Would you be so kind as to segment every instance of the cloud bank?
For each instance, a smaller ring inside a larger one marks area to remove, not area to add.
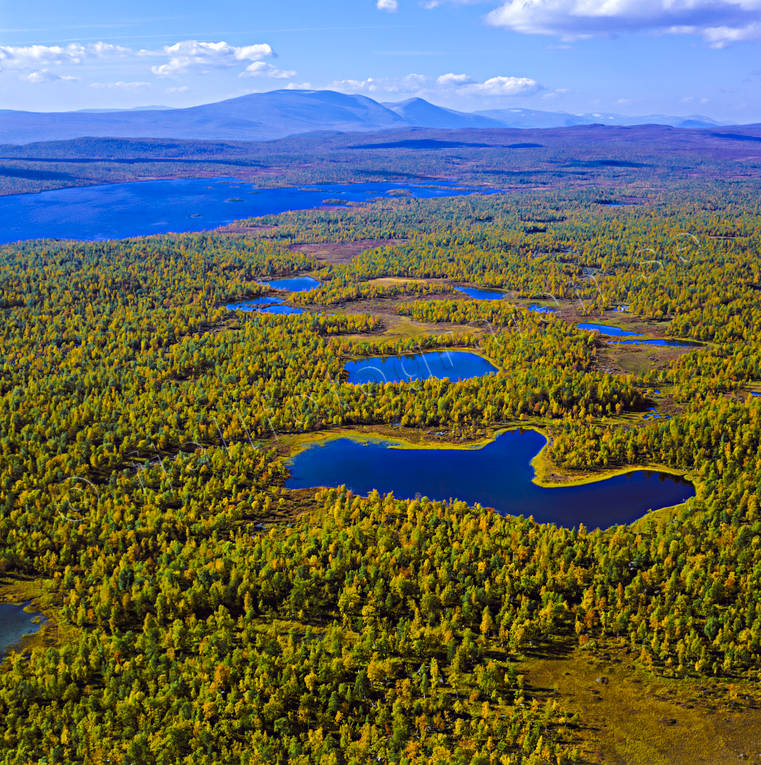
[[[88,60],[94,60],[104,58],[108,56],[120,56],[132,52],[128,48],[101,42],[87,45],[75,43],[64,46],[56,45],[0,46],[0,71],[18,70],[40,70],[53,66],[80,64]]]
[[[257,43],[238,46],[221,41],[184,40],[152,50],[130,48],[102,42],[91,44],[11,46],[0,46],[0,72],[13,72],[24,81],[35,85],[80,80],[71,73],[76,70],[87,81],[82,68],[88,65],[96,67],[117,61],[131,65],[130,77],[115,78],[115,82],[92,81],[87,83],[91,88],[127,91],[138,91],[160,82],[164,83],[166,92],[184,92],[194,77],[214,72],[228,72],[239,78],[266,78],[289,81],[284,87],[305,87],[294,84],[295,70],[277,68],[271,61],[278,56],[268,43]],[[498,75],[480,81],[465,73],[449,72],[436,76],[413,73],[396,77],[369,77],[365,79],[341,79],[325,85],[330,89],[379,97],[448,97],[464,96],[480,98],[528,96],[545,89],[534,79],[522,76]],[[390,11],[396,10],[396,0],[377,0],[378,7]],[[155,78],[151,81],[144,76],[149,73]]]
[[[346,92],[372,94],[407,95],[416,95],[427,96],[454,93],[460,95],[498,96],[528,96],[545,89],[535,80],[527,77],[507,76],[494,76],[483,81],[479,81],[466,74],[448,73],[433,77],[413,73],[399,78],[368,78],[363,80],[351,79],[337,80],[329,84],[328,88]]]
[[[224,41],[216,42],[202,42],[194,40],[186,40],[163,48],[161,53],[168,58],[168,62],[152,67],[152,72],[158,76],[172,76],[186,73],[193,70],[202,72],[217,69],[238,67],[245,65],[246,69],[274,55],[271,46],[265,43],[245,46],[233,46]],[[156,52],[148,51],[140,51],[141,55],[152,56]]]
[[[114,59],[144,61],[155,77],[162,78],[173,78],[191,73],[200,74],[221,70],[238,70],[239,77],[268,77],[288,80],[296,74],[293,70],[280,70],[267,60],[277,57],[271,46],[265,42],[236,47],[224,41],[214,42],[184,40],[155,50],[137,49],[101,42],[90,44],[7,46],[0,46],[0,72],[17,72],[26,82],[39,83],[76,79],[72,75],[59,73],[55,69],[78,67]]]
[[[486,15],[488,23],[522,33],[550,35],[570,40],[601,35],[645,31],[666,34],[699,34],[713,47],[722,47],[733,42],[761,39],[761,0],[510,0]]]

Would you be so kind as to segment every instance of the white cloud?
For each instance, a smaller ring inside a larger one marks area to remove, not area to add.
[[[399,78],[379,78],[369,77],[363,80],[353,79],[334,80],[326,88],[343,92],[374,94],[378,93],[395,94],[406,94],[419,93],[431,80],[423,74],[411,73]]]
[[[496,76],[489,78],[482,82],[476,80],[467,74],[448,73],[439,76],[436,80],[437,85],[442,89],[453,89],[462,94],[475,94],[491,96],[508,96],[529,95],[543,89],[535,80],[526,77],[504,76]]]
[[[298,73],[294,70],[281,70],[265,61],[256,61],[247,66],[244,71],[237,76],[242,77],[254,77],[263,76],[278,79],[291,79]]]
[[[702,34],[712,47],[721,48],[733,42],[752,41],[756,41],[761,40],[761,21],[741,27],[731,27],[725,26],[713,27],[709,27],[703,30]]]
[[[402,78],[400,85],[400,89],[407,90],[414,90],[422,88],[428,83],[429,79],[427,76],[415,73],[411,73]]]
[[[472,78],[466,74],[447,73],[438,77],[437,80],[437,84],[444,87],[467,84],[473,82]]]
[[[58,81],[75,81],[79,78],[67,75],[59,75],[46,69],[42,69],[23,75],[22,79],[33,84],[46,83]]]
[[[9,71],[28,72],[23,78],[30,82],[35,83],[72,79],[70,75],[55,72],[56,68],[87,65],[110,59],[128,59],[149,63],[153,59],[151,70],[156,77],[167,77],[185,74],[192,71],[201,73],[221,69],[238,69],[241,77],[257,77],[264,76],[279,79],[289,79],[295,75],[295,71],[279,69],[265,61],[276,56],[270,44],[262,43],[240,46],[231,45],[226,42],[206,42],[194,40],[184,40],[157,50],[138,50],[103,42],[88,44],[74,43],[67,45],[0,46],[0,72]],[[110,87],[114,84],[94,83],[95,87]],[[126,81],[122,81],[119,87],[127,87]]]
[[[396,12],[398,9],[398,0],[377,0],[377,9],[380,10],[390,12]]]
[[[126,48],[106,43],[100,42],[87,45],[75,43],[64,46],[56,45],[0,46],[0,71],[17,70],[28,70],[41,71],[53,66],[80,64],[88,60],[99,59],[108,56],[119,56],[131,52]]]
[[[341,92],[360,93],[364,93],[368,92],[372,93],[377,91],[379,87],[379,81],[371,77],[363,80],[351,79],[336,80],[328,85],[326,89],[335,90]],[[391,87],[391,82],[387,84]],[[388,88],[383,89],[388,90]]]
[[[566,88],[557,88],[543,93],[541,97],[542,99],[547,100],[553,99],[567,94],[570,91]]]
[[[469,96],[528,96],[545,89],[535,80],[526,77],[504,76],[495,76],[481,82],[464,73],[446,73],[434,78],[420,74],[412,73],[405,76],[396,78],[386,78],[346,79],[333,81],[325,87],[342,92],[368,94],[375,98],[387,96],[392,97],[419,96],[425,98],[433,98],[450,95]]]
[[[479,83],[473,83],[466,85],[464,89],[477,93],[485,95],[502,96],[509,96],[530,95],[540,90],[539,84],[533,79],[524,77],[504,76],[496,76]]]
[[[132,90],[138,90],[152,86],[150,82],[142,81],[116,81],[114,82],[94,82],[90,83],[90,87],[98,89],[109,89]]]
[[[631,31],[646,31],[674,34],[699,34],[713,47],[721,47],[735,41],[761,39],[761,0],[509,0],[488,14],[487,20],[490,24],[507,28],[521,33],[553,35],[567,40]]]
[[[274,56],[271,46],[265,43],[242,46],[233,46],[223,41],[217,42],[203,42],[192,40],[185,40],[163,48],[162,53],[170,59],[166,63],[153,66],[151,71],[158,76],[169,76],[183,74],[191,70],[206,72],[215,69],[231,68],[246,65]],[[151,51],[142,51],[143,55],[156,55]]]
[[[424,9],[429,10],[436,8],[444,4],[445,0],[422,0],[421,4]],[[483,3],[485,0],[448,0],[451,4],[460,5],[473,5]]]

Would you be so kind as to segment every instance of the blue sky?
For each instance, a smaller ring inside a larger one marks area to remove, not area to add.
[[[704,114],[724,121],[761,122],[761,0],[373,0],[282,0],[275,2],[144,0],[36,0],[32,3],[0,0],[0,108],[43,110],[128,107],[147,105],[185,106],[276,88],[326,88],[365,94],[384,102],[420,95],[436,103],[465,110],[518,107],[579,113],[614,112],[625,114]]]

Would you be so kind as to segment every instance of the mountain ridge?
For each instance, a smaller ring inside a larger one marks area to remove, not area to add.
[[[717,128],[727,124],[699,115],[680,117],[653,115],[640,118],[605,113],[584,115],[517,108],[463,112],[439,106],[419,97],[399,102],[381,103],[367,96],[341,93],[328,90],[292,90],[286,89],[245,95],[217,102],[176,109],[156,107],[143,109],[60,112],[39,112],[0,110],[0,143],[21,145],[36,142],[86,138],[99,138],[255,141],[274,140],[293,135],[322,132],[331,133],[364,132],[413,127],[457,129],[519,128],[551,128],[591,124],[634,125],[646,123],[705,129]]]

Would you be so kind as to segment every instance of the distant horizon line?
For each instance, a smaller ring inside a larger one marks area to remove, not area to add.
[[[645,121],[635,124],[661,124],[647,121],[647,118],[662,117],[690,120],[715,122],[719,126],[749,126],[761,123],[761,117],[749,122],[737,122],[707,114],[672,112],[668,113],[630,114],[625,112],[603,111],[575,111],[544,109],[522,106],[496,106],[492,108],[469,110],[442,105],[421,96],[412,96],[395,101],[379,100],[367,94],[342,91],[329,88],[277,88],[272,90],[262,91],[252,91],[238,95],[200,102],[182,106],[171,106],[159,104],[129,107],[90,106],[67,110],[15,109],[10,108],[0,109],[0,115],[4,113],[51,114],[101,113],[155,111],[178,111],[231,101],[252,96],[262,96],[280,93],[289,94],[327,93],[367,99],[383,107],[396,106],[417,100],[421,101],[443,110],[468,115],[488,116],[495,112],[505,112],[567,115],[576,118],[614,117],[635,120],[641,118]]]

